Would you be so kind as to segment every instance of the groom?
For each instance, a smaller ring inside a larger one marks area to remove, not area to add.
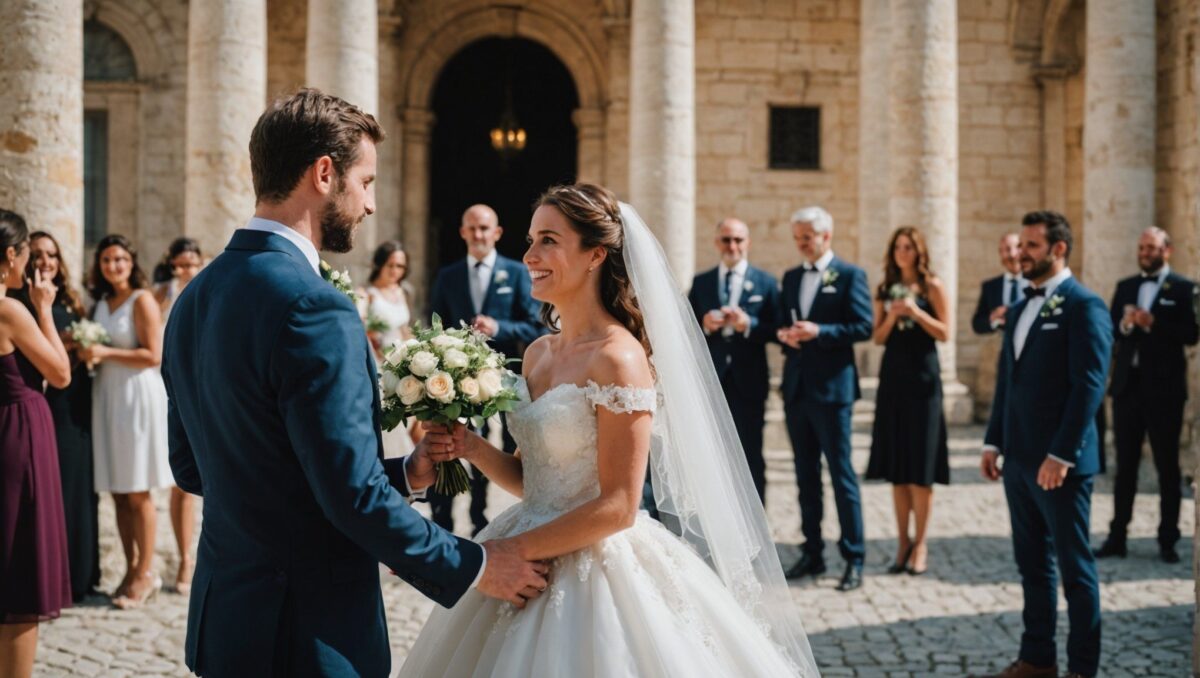
[[[1073,240],[1069,223],[1060,213],[1045,211],[1026,214],[1020,236],[1022,274],[1032,283],[1008,314],[994,399],[981,460],[982,476],[993,481],[1002,477],[1010,514],[1014,552],[1024,591],[1023,632],[1017,661],[991,678],[1053,678],[1057,676],[1055,633],[1057,602],[1055,561],[1062,578],[1069,616],[1068,677],[1094,677],[1098,669],[1101,643],[1100,597],[1096,567],[1089,541],[1093,476],[1100,468],[1095,414],[1103,398],[1112,339],[1112,325],[1104,301],[1073,278],[1067,264]],[[1002,471],[998,463],[1001,453],[1005,458]]]
[[[179,487],[206,498],[186,638],[186,665],[197,674],[211,676],[387,676],[391,661],[377,565],[382,562],[424,595],[449,608],[470,588],[521,606],[546,586],[544,565],[522,561],[505,541],[477,544],[455,537],[418,516],[403,497],[420,493],[434,480],[433,462],[449,455],[462,440],[433,434],[407,459],[382,460],[379,393],[373,360],[354,303],[319,274],[318,250],[349,252],[358,222],[374,211],[375,146],[385,137],[375,119],[340,99],[309,89],[273,104],[258,120],[250,140],[251,166],[257,202],[255,215],[177,300],[166,333],[162,372],[169,396],[168,423],[171,465]]]

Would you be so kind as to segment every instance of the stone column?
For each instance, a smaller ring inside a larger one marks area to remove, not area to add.
[[[890,51],[889,0],[862,0],[860,24],[860,79],[858,175],[859,252],[860,263],[866,272],[872,289],[879,283],[882,275],[882,261],[888,238],[893,227],[889,201],[889,56]],[[866,376],[877,376],[883,349],[870,342],[864,342],[856,348],[860,355],[859,362]]]
[[[252,216],[255,204],[248,146],[251,130],[266,106],[266,9],[264,0],[208,0],[189,4],[185,215],[184,228],[186,234],[199,240],[205,252],[218,253],[223,250],[231,234]]]
[[[1153,2],[1129,2],[1125,0],[1093,0],[1087,5],[1084,134],[1084,189],[1083,274],[1086,285],[1107,299],[1133,259],[1139,233],[1154,223],[1155,173],[1156,83],[1155,7]]]
[[[424,299],[433,273],[430,267],[432,260],[428,240],[431,235],[429,227],[429,198],[431,130],[436,117],[430,110],[419,108],[407,108],[403,115],[403,177],[402,238],[408,253],[408,279],[413,285],[418,299]],[[423,308],[423,302],[414,304],[416,308]]]
[[[695,264],[695,119],[694,8],[692,0],[635,0],[632,7],[631,28],[631,70],[629,198],[660,241],[677,279],[683,286],[690,284]]]
[[[577,166],[577,180],[581,182],[602,183],[604,175],[605,118],[603,110],[599,108],[580,108],[573,112],[572,118],[577,130],[578,145]]]
[[[894,226],[916,225],[925,235],[933,267],[947,288],[949,308],[957,309],[958,275],[958,123],[957,80],[957,20],[955,0],[891,0],[890,7],[889,164],[890,214]],[[956,317],[950,341],[939,344],[948,419],[952,421],[971,421],[972,409],[965,387],[957,382],[955,334],[963,323]]]
[[[5,36],[0,42],[0,149],[0,207],[22,214],[31,230],[43,229],[54,233],[62,245],[63,255],[76,272],[85,270],[83,258],[84,236],[82,162],[83,131],[82,4],[76,0],[7,0],[0,4],[0,26],[5,26]]]
[[[630,53],[630,23],[628,15],[605,16],[604,23],[605,33],[608,40],[608,85],[609,95],[605,110],[605,141],[604,184],[620,196],[628,196],[629,137]]]

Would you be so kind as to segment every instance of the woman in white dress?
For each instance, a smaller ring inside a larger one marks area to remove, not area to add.
[[[169,273],[170,278],[154,287],[154,296],[161,310],[163,328],[167,322],[174,302],[185,287],[199,272],[203,265],[203,257],[198,241],[187,237],[179,237],[172,242],[156,270],[162,269]],[[194,541],[196,497],[172,485],[170,493],[169,512],[176,541],[179,558],[179,564],[174,584],[177,592],[182,595],[189,595],[195,564],[191,549]]]
[[[134,248],[124,236],[108,235],[98,243],[89,280],[90,292],[95,301],[94,320],[106,328],[112,343],[79,350],[80,359],[96,365],[96,377],[93,383],[93,410],[92,427],[96,492],[112,492],[116,511],[117,525],[127,563],[127,572],[114,594],[114,605],[123,609],[139,607],[163,585],[161,579],[152,569],[157,514],[150,493],[152,489],[170,487],[174,481],[168,463],[166,393],[158,368],[161,360],[162,336],[160,309],[146,286],[146,277],[138,265]]]
[[[471,590],[451,610],[435,609],[402,668],[401,676],[734,676],[743,677],[816,676],[817,670],[790,594],[699,327],[673,281],[662,251],[631,207],[619,205],[608,190],[587,184],[553,188],[541,198],[530,227],[530,245],[524,259],[531,273],[533,297],[547,303],[544,318],[557,331],[532,343],[524,357],[519,403],[510,419],[520,451],[509,457],[471,433],[459,454],[523,501],[498,516],[477,538],[510,540],[523,559],[550,561],[549,587],[520,608]],[[658,509],[680,528],[681,538],[639,510],[648,460],[653,469]]]
[[[407,274],[407,255],[401,243],[393,240],[380,244],[374,252],[368,286],[359,293],[365,301],[365,311],[363,319],[367,327],[367,333],[377,362],[383,361],[383,349],[396,342],[411,338],[411,315],[406,286],[403,282]],[[383,432],[384,453],[387,458],[400,457],[411,453],[415,447],[413,437],[414,429],[407,427],[398,427],[394,430]]]

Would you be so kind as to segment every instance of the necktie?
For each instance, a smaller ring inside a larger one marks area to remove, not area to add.
[[[1005,306],[1009,306],[1014,305],[1018,300],[1019,284],[1018,279],[1014,278],[1009,281],[1009,287]]]
[[[1035,297],[1044,297],[1046,293],[1045,288],[1039,287],[1035,287],[1031,286],[1027,287],[1024,292],[1027,299],[1031,299]]]
[[[722,306],[729,305],[731,297],[730,293],[733,274],[732,270],[726,271],[722,282],[721,299]]]
[[[481,275],[485,270],[483,261],[477,261],[474,265],[471,290],[472,294],[472,299],[477,313],[482,312],[482,306],[486,288]]]

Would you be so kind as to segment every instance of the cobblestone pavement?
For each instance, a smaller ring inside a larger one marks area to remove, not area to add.
[[[831,496],[827,496],[825,532],[832,558],[829,577],[791,585],[793,596],[802,609],[811,644],[824,675],[906,677],[965,674],[1003,666],[1015,658],[1020,632],[1021,591],[1012,559],[1007,510],[1000,485],[982,482],[977,471],[977,453],[982,433],[978,426],[951,430],[952,486],[936,489],[928,572],[924,577],[888,576],[883,571],[896,546],[889,485],[863,484],[868,551],[865,587],[849,595],[835,592],[837,526]],[[1157,501],[1139,494],[1127,560],[1100,562],[1104,631],[1102,674],[1108,676],[1189,676],[1193,591],[1190,565],[1191,539],[1178,545],[1185,562],[1171,566],[1158,561],[1154,537],[1158,516]],[[145,609],[125,612],[113,609],[106,598],[96,598],[43,626],[35,676],[186,676],[182,650],[186,621],[186,598],[167,590]],[[768,515],[787,566],[798,556],[795,544],[800,538],[790,451],[769,451]],[[433,605],[406,585],[386,575],[384,587],[391,641],[398,667]],[[105,590],[115,586],[124,568],[108,499],[104,498],[101,516]],[[165,494],[160,496],[159,563],[164,580],[172,581],[178,559],[165,510]],[[1094,496],[1093,535],[1097,543],[1104,537],[1112,512],[1111,478],[1101,479]],[[855,429],[855,466],[864,470],[869,439],[860,420]],[[1154,474],[1148,461],[1142,465],[1142,491],[1154,492]],[[1060,614],[1060,665],[1065,672],[1066,614]],[[1193,534],[1191,497],[1185,498],[1183,533]],[[494,511],[513,501],[494,492]],[[460,525],[468,525],[464,504],[458,505]]]

